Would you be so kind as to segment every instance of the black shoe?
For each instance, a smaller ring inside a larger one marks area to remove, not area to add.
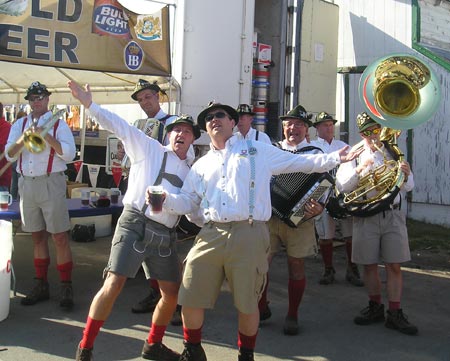
[[[49,298],[49,286],[48,282],[41,279],[37,279],[37,283],[31,291],[26,297],[21,299],[21,304],[26,306],[33,305],[39,302],[50,299]]]
[[[180,357],[180,354],[170,349],[160,342],[152,344],[149,344],[147,340],[146,340],[143,347],[141,355],[144,359],[159,361],[178,361]]]
[[[369,306],[360,311],[360,314],[354,318],[354,323],[358,325],[367,325],[375,323],[384,321],[384,304],[379,304],[371,300],[369,302]]]
[[[206,355],[203,348],[202,349],[201,343],[196,344],[192,344],[188,342],[184,341],[184,349],[179,359],[179,361],[207,361]]]
[[[72,282],[68,281],[69,282],[62,282],[61,285],[60,295],[61,293],[60,300],[60,306],[61,308],[70,309],[72,308],[74,304],[73,299],[73,293]]]
[[[359,270],[357,265],[353,263],[347,267],[346,276],[346,280],[351,284],[355,286],[360,287],[364,286],[364,282],[361,280]]]
[[[324,274],[322,276],[319,281],[319,284],[326,285],[331,284],[334,282],[334,278],[335,270],[333,267],[326,267],[325,270]]]
[[[171,325],[176,326],[181,326],[182,324],[181,309],[181,305],[177,305],[177,307],[172,317],[171,322],[170,320]]]
[[[155,308],[161,297],[161,295],[156,291],[152,288],[150,290],[150,294],[132,307],[132,312],[135,313],[146,313],[153,312]]]
[[[254,361],[254,354],[253,350],[242,348],[239,349],[238,361]]]
[[[79,345],[78,346],[76,353],[76,361],[91,361],[93,360],[93,356],[92,353],[93,349],[82,348],[81,349]]]
[[[260,321],[262,321],[266,320],[270,318],[272,314],[270,309],[267,303],[266,306],[264,310],[259,312],[260,317]]]
[[[285,335],[297,335],[299,332],[299,328],[297,319],[289,316],[286,316],[283,328],[283,331]]]
[[[414,335],[418,333],[417,327],[408,322],[407,316],[403,314],[402,309],[397,310],[388,310],[386,313],[387,316],[385,324],[385,327],[397,330],[402,333],[409,335]]]

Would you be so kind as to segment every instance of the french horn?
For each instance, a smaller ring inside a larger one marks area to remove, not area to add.
[[[386,149],[389,148],[393,160],[388,159],[384,153],[384,163],[364,176],[360,178],[356,189],[351,192],[339,194],[339,203],[349,214],[362,217],[375,214],[385,209],[393,202],[405,179],[400,167],[404,157],[397,144],[397,138],[402,130],[411,129],[429,120],[435,113],[439,105],[441,97],[440,86],[437,78],[433,71],[417,58],[408,54],[392,54],[379,59],[367,67],[360,80],[359,87],[359,94],[364,107],[369,116],[383,127],[380,138]],[[362,142],[356,146],[362,146]]]

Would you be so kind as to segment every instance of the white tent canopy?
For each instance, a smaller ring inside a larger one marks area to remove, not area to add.
[[[130,97],[136,83],[141,78],[151,82],[157,81],[161,88],[166,91],[170,102],[178,103],[179,99],[179,87],[176,81],[172,78],[131,74],[108,73],[84,70],[78,70],[17,63],[0,62],[0,63],[0,101],[4,104],[14,104],[27,103],[24,99],[27,89],[33,81],[39,81],[45,84],[52,93],[51,98],[51,102],[55,104],[77,104],[78,102],[72,97],[67,85],[68,80],[73,80],[82,85],[89,83],[91,87],[95,101],[100,104],[123,104],[135,102]]]

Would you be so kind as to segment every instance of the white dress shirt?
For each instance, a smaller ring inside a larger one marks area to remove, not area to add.
[[[165,172],[177,175],[182,181],[186,176],[193,161],[193,157],[188,156],[186,160],[181,160],[172,149],[170,145],[162,146],[158,141],[147,136],[141,131],[117,115],[105,109],[94,103],[92,103],[88,111],[96,118],[103,128],[114,133],[122,142],[126,152],[131,162],[131,166],[129,176],[128,188],[123,200],[123,204],[131,206],[136,209],[141,210],[145,203],[145,193],[148,186],[153,185],[160,171],[164,154],[166,151],[168,154]],[[170,228],[175,227],[179,216],[165,212],[150,215],[150,207],[148,207],[145,214],[149,218]],[[181,190],[174,186],[164,178],[161,184],[168,192],[177,193]]]
[[[281,150],[274,146],[258,142],[251,142],[254,152],[250,151],[247,142],[233,135],[226,143],[225,150],[216,150],[211,147],[210,151],[196,162],[186,178],[180,194],[168,194],[164,206],[166,210],[180,214],[186,214],[195,211],[199,206],[203,219],[203,223],[239,221],[249,219],[250,197],[250,182],[253,178],[255,182],[253,220],[268,221],[272,213],[270,198],[270,179],[272,175],[295,172],[324,172],[333,168],[340,163],[340,158],[338,153],[315,155],[299,155]],[[255,175],[251,178],[251,153],[253,153],[255,165]]]
[[[61,156],[55,151],[52,166],[51,173],[62,172],[67,169],[66,163],[71,161],[75,158],[76,152],[76,148],[74,138],[71,130],[64,120],[60,120],[56,131],[55,138],[60,142],[62,151]],[[31,153],[25,148],[22,152],[22,161],[18,160],[16,169],[18,173],[21,173],[20,166],[24,176],[36,177],[47,174],[47,169],[51,147],[47,144],[44,150],[39,153]],[[25,117],[19,119],[12,125],[5,150],[15,143],[26,129],[32,125],[31,113]],[[52,112],[48,111],[38,119],[37,127],[45,127],[45,125],[52,116]],[[5,153],[8,161],[13,161],[19,158],[21,154],[16,154],[16,156],[11,158]],[[54,126],[47,132],[53,136],[54,134]],[[26,121],[25,127],[23,127],[23,121]]]
[[[272,144],[272,143],[269,137],[265,132],[259,131],[253,128],[250,128],[245,137],[238,131],[237,130],[234,134],[241,139],[256,141],[260,141],[267,144]],[[258,139],[255,138],[258,133]]]

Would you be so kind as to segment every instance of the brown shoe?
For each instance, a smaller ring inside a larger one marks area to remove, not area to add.
[[[355,286],[360,287],[364,286],[364,282],[361,280],[359,270],[357,265],[353,263],[347,267],[346,276],[346,280],[351,284]]]
[[[152,344],[149,344],[147,340],[145,340],[141,355],[142,358],[150,360],[169,361],[178,361],[180,357],[180,354],[170,349],[160,342]]]
[[[285,335],[297,335],[299,332],[299,328],[297,319],[292,317],[286,316],[283,328],[283,331]]]
[[[69,282],[62,282],[61,284],[60,295],[60,306],[61,308],[70,309],[72,308],[74,304],[73,299],[73,293],[72,282],[68,281]]]
[[[26,306],[33,305],[39,302],[50,299],[49,298],[49,286],[48,282],[43,280],[44,279],[36,279],[37,283],[31,291],[26,297],[21,299],[21,304]]]
[[[132,307],[132,312],[135,313],[146,313],[153,312],[161,297],[161,295],[156,291],[152,288],[150,290],[150,294]]]
[[[93,359],[93,354],[92,356],[93,349],[81,348],[80,345],[78,345],[76,353],[76,361],[92,361]]]
[[[334,283],[334,277],[335,271],[333,267],[326,267],[324,273],[320,279],[319,282],[319,284],[326,285]]]

